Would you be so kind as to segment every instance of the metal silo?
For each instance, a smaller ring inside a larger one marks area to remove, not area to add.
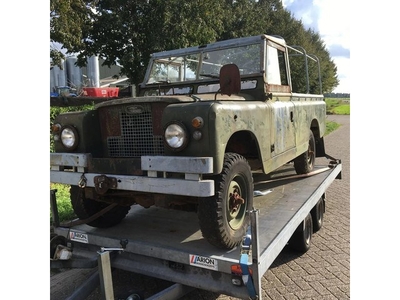
[[[59,66],[54,66],[50,71],[50,92],[52,92],[54,91],[54,87],[61,86],[66,86],[66,64],[64,60],[62,60],[62,64],[63,68],[62,70]]]
[[[87,59],[87,74],[89,82],[89,86],[92,87],[100,87],[100,78],[99,65],[99,61],[98,56],[93,56]]]
[[[77,57],[75,56],[71,56],[66,59],[67,80],[68,84],[68,85],[74,88],[79,89],[82,87],[82,71],[80,67],[79,67],[75,64],[77,61]]]

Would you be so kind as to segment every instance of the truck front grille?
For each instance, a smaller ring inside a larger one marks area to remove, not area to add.
[[[142,112],[134,114],[129,114],[122,109],[118,111],[119,126],[120,130],[120,135],[116,136],[110,136],[106,137],[108,152],[109,157],[139,157],[145,155],[163,155],[164,153],[163,139],[161,135],[154,135],[152,113],[150,104],[142,105],[141,104]]]

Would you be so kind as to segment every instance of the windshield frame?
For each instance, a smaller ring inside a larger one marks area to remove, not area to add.
[[[265,69],[264,62],[265,43],[266,37],[263,35],[251,37],[228,40],[202,46],[159,52],[152,55],[142,86],[166,84],[179,84],[200,81],[219,81],[219,70],[222,65],[229,63],[234,63],[238,65],[241,76],[252,75],[262,75]],[[183,66],[182,62],[191,60],[197,64],[189,70],[192,72],[191,76],[187,76],[188,69],[184,68],[180,75],[179,72],[179,66]],[[253,67],[250,71],[243,68],[239,62],[240,58],[248,63],[251,56],[253,56]],[[214,59],[205,63],[212,55],[221,58],[229,53],[237,58],[229,60],[222,58],[219,63]],[[213,72],[205,72],[205,65],[214,66]],[[249,57],[248,51],[243,51],[247,49],[252,49],[252,53]],[[159,71],[158,75],[163,74],[164,76],[157,76],[156,66],[158,66]],[[171,71],[166,66],[171,67],[175,73],[167,74]],[[164,67],[160,67],[160,62],[164,63]]]

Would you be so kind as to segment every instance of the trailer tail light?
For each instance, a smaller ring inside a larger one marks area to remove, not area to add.
[[[243,282],[242,275],[243,277],[243,272],[241,268],[240,264],[234,264],[236,265],[231,265],[231,271],[232,277],[231,281],[233,285],[240,286],[244,284]],[[253,274],[253,272],[251,268],[249,268],[249,273],[251,277]]]

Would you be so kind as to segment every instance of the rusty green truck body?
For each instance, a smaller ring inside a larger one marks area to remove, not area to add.
[[[201,46],[155,53],[151,58],[144,80],[139,89],[138,97],[111,100],[100,103],[91,111],[67,113],[58,116],[54,123],[55,153],[51,153],[51,182],[71,184],[71,200],[75,211],[81,219],[87,218],[111,204],[118,204],[89,225],[100,227],[108,227],[120,222],[128,212],[131,205],[138,204],[147,207],[154,205],[171,208],[191,206],[198,214],[201,229],[204,237],[217,247],[232,248],[240,243],[248,224],[247,211],[253,207],[253,171],[260,170],[267,174],[292,161],[297,173],[306,173],[312,170],[315,157],[325,155],[323,139],[325,131],[326,106],[322,94],[293,93],[290,73],[289,52],[296,49],[288,47],[283,39],[265,35],[251,37],[234,39]]]

